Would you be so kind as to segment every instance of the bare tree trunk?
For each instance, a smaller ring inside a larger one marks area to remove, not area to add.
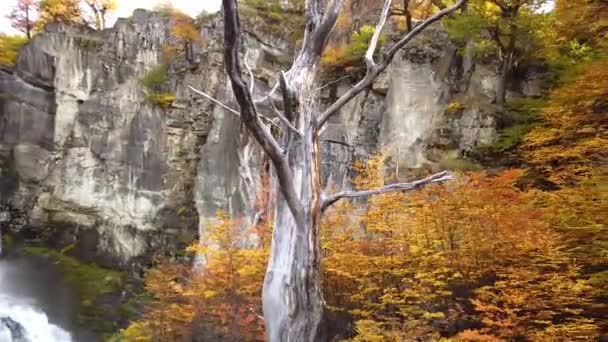
[[[280,143],[285,149],[296,192],[303,209],[302,222],[297,223],[284,200],[279,195],[270,259],[263,289],[263,308],[266,326],[266,331],[269,341],[315,341],[319,324],[323,313],[323,303],[320,285],[320,262],[319,229],[321,214],[321,191],[318,147],[319,133],[316,118],[318,111],[315,77],[322,49],[319,45],[324,47],[325,41],[316,41],[314,36],[308,35],[302,49],[289,72],[281,81],[286,116],[301,133],[300,135],[291,130],[283,130]]]
[[[318,96],[315,81],[318,64],[339,14],[343,0],[306,0],[307,23],[302,47],[289,71],[280,75],[280,83],[283,95],[284,115],[277,113],[281,121],[281,136],[277,141],[262,121],[263,116],[258,113],[251,92],[244,80],[239,61],[240,43],[240,24],[236,0],[223,0],[225,36],[225,64],[240,111],[235,111],[211,98],[240,117],[242,121],[271,160],[275,172],[276,204],[274,228],[270,257],[262,295],[264,316],[268,340],[272,342],[286,341],[297,342],[317,341],[318,329],[323,312],[323,300],[320,285],[320,261],[319,228],[323,210],[340,199],[377,194],[392,191],[405,191],[430,183],[452,179],[449,175],[443,173],[415,182],[398,184],[373,190],[357,192],[341,192],[328,197],[321,194],[318,145],[320,131],[324,123],[345,104],[370,86],[378,75],[385,69],[400,49],[427,26],[458,9],[467,0],[458,0],[454,5],[435,14],[413,29],[384,53],[382,63],[376,64],[373,56],[390,9],[391,0],[385,0],[383,11],[365,56],[367,71],[364,78],[324,111],[320,113],[316,100]],[[210,96],[194,89],[198,93],[210,99]]]

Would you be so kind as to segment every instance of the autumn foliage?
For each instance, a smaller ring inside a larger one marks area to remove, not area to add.
[[[584,317],[582,313],[592,289],[583,279],[577,279],[578,265],[564,251],[563,237],[544,220],[542,210],[532,206],[528,195],[512,186],[521,172],[512,170],[491,178],[483,173],[462,175],[458,181],[447,186],[433,186],[410,195],[388,194],[371,199],[363,212],[340,208],[326,221],[324,246],[326,255],[324,260],[326,297],[332,310],[346,311],[356,318],[356,341],[403,341],[421,338],[433,340],[450,336],[458,340],[492,341],[511,340],[524,337],[548,340],[584,338],[592,339],[597,333],[593,320]],[[361,186],[382,182],[382,166],[378,159],[374,159],[362,169],[355,183]]]
[[[129,326],[122,334],[124,341],[190,341],[193,335],[212,340],[241,341],[261,341],[264,337],[260,295],[268,253],[265,249],[256,247],[265,245],[257,238],[264,235],[262,226],[244,230],[239,223],[230,219],[223,213],[219,211],[216,223],[210,223],[200,242],[189,247],[187,251],[197,256],[198,263],[204,263],[192,269],[189,264],[160,259],[158,266],[150,270],[146,278],[146,289],[151,297],[147,303],[143,317]]]
[[[599,187],[587,200],[575,189],[567,195],[570,202],[558,204],[560,194],[538,191],[523,191],[513,186],[522,174],[520,170],[508,170],[496,175],[481,173],[459,174],[458,180],[446,185],[435,185],[409,194],[391,193],[370,198],[367,203],[345,202],[332,209],[323,222],[323,285],[327,310],[351,321],[353,325],[336,327],[334,332],[357,341],[409,341],[413,340],[498,341],[527,339],[537,341],[591,341],[598,337],[601,310],[596,301],[607,290],[600,276],[586,276],[582,268],[585,264],[602,262],[605,241],[587,230],[586,238],[595,237],[595,255],[571,249],[573,236],[567,228],[582,222],[579,214],[589,218],[588,225],[601,224],[593,216],[602,217],[601,203],[607,204],[605,194]],[[267,229],[243,230],[238,223],[219,212],[217,223],[210,225],[200,244],[189,248],[205,258],[206,268],[193,273],[188,266],[165,262],[149,273],[146,284],[153,298],[143,318],[124,332],[125,336],[146,336],[161,341],[175,341],[196,335],[230,340],[263,340],[263,329],[259,298],[268,254],[264,248],[242,248],[246,246],[265,246],[258,239],[268,239]],[[352,183],[357,189],[383,185],[386,181],[382,155],[356,165],[357,174]]]
[[[535,169],[539,173],[549,181],[559,186],[566,185],[574,185],[578,182],[587,178],[608,158],[608,114],[608,61],[604,59],[589,64],[583,73],[570,82],[564,84],[552,92],[548,105],[544,110],[542,115],[545,125],[534,130],[526,137],[523,149],[527,160]]]

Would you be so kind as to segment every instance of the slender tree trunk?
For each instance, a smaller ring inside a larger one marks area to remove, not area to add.
[[[25,9],[26,31],[26,35],[28,40],[31,40],[31,22],[29,16],[29,7],[28,5]]]
[[[506,93],[508,84],[509,72],[511,68],[509,64],[509,56],[504,56],[500,63],[499,68],[498,81],[496,86],[495,103],[500,106],[504,106],[506,98]]]
[[[105,29],[106,25],[105,21],[106,11],[105,9],[102,9],[100,13],[100,30],[101,30]]]
[[[409,0],[405,0],[403,1],[405,20],[406,18],[406,24],[407,32],[410,32],[412,29],[412,17],[411,13],[409,9]]]
[[[506,99],[506,95],[512,70],[514,66],[516,47],[517,27],[514,22],[515,15],[509,15],[508,17],[510,21],[509,26],[509,40],[504,50],[501,54],[499,69],[499,78],[496,89],[496,104],[500,106],[504,106]]]

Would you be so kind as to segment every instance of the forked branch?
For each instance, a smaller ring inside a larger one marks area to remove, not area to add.
[[[280,189],[297,223],[303,223],[303,209],[291,180],[293,179],[291,171],[282,149],[269,130],[264,127],[257,112],[251,93],[242,77],[242,72],[239,59],[240,37],[240,23],[236,0],[223,0],[224,22],[224,40],[225,44],[224,57],[226,70],[231,82],[233,91],[240,108],[241,119],[253,136],[270,158],[276,171]]]
[[[318,127],[322,127],[325,122],[341,108],[347,103],[364,90],[371,86],[380,73],[386,69],[391,62],[398,51],[406,44],[428,26],[457,10],[465,4],[468,0],[459,0],[453,5],[443,9],[425,20],[414,28],[392,46],[385,51],[382,62],[377,64],[368,56],[373,56],[376,48],[377,42],[372,42],[368,48],[366,55],[366,73],[362,80],[354,86],[337,100],[320,115],[318,121]],[[385,0],[381,18],[376,26],[376,30],[373,37],[379,36],[384,25],[391,1]]]
[[[344,191],[333,194],[322,201],[321,210],[324,211],[330,206],[341,199],[346,198],[367,197],[372,195],[376,195],[398,191],[407,191],[415,189],[428,184],[442,182],[454,179],[453,175],[452,175],[446,171],[443,171],[423,179],[405,183],[397,183],[374,189],[359,191]]]

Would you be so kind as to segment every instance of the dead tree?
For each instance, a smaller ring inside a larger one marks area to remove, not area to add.
[[[244,79],[240,61],[241,27],[236,0],[223,0],[225,59],[225,66],[240,111],[232,110],[248,129],[272,162],[276,179],[273,185],[277,193],[271,254],[262,294],[266,333],[269,341],[290,341],[295,342],[316,341],[319,325],[323,311],[323,299],[320,287],[320,259],[319,230],[322,214],[330,205],[342,199],[385,193],[391,191],[407,191],[430,183],[441,182],[452,178],[448,173],[442,172],[412,183],[402,183],[365,191],[346,191],[328,195],[322,193],[320,181],[319,136],[327,121],[339,112],[340,108],[366,89],[370,87],[379,74],[387,68],[398,51],[425,28],[461,7],[467,0],[458,0],[454,5],[443,9],[415,27],[390,47],[383,51],[382,60],[378,62],[374,61],[374,54],[391,6],[391,0],[385,0],[383,10],[369,47],[365,55],[366,73],[361,80],[329,107],[323,110],[318,106],[318,86],[314,83],[320,59],[342,7],[342,0],[306,0],[307,21],[302,46],[289,71],[279,73],[279,83],[284,105],[283,113],[277,113],[281,130],[279,138],[275,139],[267,124],[268,118],[257,111],[252,91]]]

